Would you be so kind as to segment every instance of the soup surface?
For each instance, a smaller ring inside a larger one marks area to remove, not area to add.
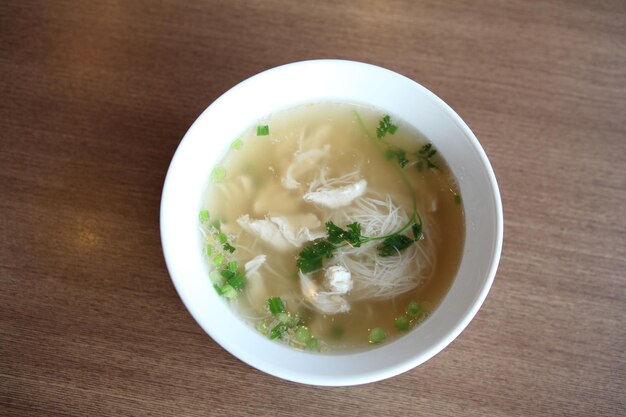
[[[274,113],[245,130],[214,169],[208,182],[200,217],[202,244],[214,287],[243,319],[269,338],[280,340],[298,349],[321,351],[357,350],[398,337],[423,321],[441,301],[452,283],[461,259],[464,239],[464,218],[463,207],[455,180],[445,161],[419,132],[401,120],[373,108],[343,103],[318,103],[304,105]]]

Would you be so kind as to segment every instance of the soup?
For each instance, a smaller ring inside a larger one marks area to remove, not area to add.
[[[462,201],[454,178],[445,161],[432,145],[413,127],[377,109],[345,103],[317,103],[304,105],[274,113],[244,131],[211,173],[200,215],[202,243],[214,288],[246,322],[268,337],[288,344],[297,349],[327,352],[358,349],[392,340],[420,324],[441,301],[452,283],[461,259],[464,237],[464,217]]]

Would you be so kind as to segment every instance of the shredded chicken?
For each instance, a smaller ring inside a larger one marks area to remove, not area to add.
[[[321,159],[327,155],[330,149],[330,145],[326,145],[320,149],[313,149],[303,152],[296,153],[293,161],[288,167],[284,176],[281,181],[283,186],[288,189],[295,189],[301,186],[299,180],[302,176],[316,167]]]
[[[340,294],[345,294],[351,290],[353,286],[353,284],[350,271],[345,267],[341,265],[334,265],[328,267],[325,272],[324,277],[325,279],[324,284],[325,288],[332,292]]]
[[[263,219],[251,219],[247,214],[237,219],[237,223],[245,230],[255,235],[276,249],[283,252],[302,247],[304,243],[311,241],[324,236],[323,231],[319,230],[321,224],[318,218],[314,214],[309,214],[290,216],[267,216]]]
[[[311,192],[305,194],[303,198],[305,201],[329,208],[333,209],[346,206],[348,205],[357,198],[363,195],[367,187],[367,180],[362,179],[354,183],[343,186],[327,189],[321,189]]]
[[[352,287],[352,282],[350,273],[344,266],[331,266],[326,270],[324,288],[326,291],[320,290],[319,286],[311,279],[309,275],[299,272],[301,290],[304,297],[319,311],[325,314],[335,314],[348,312],[351,306],[344,296]]]
[[[257,272],[260,267],[265,263],[267,257],[263,254],[262,254],[255,257],[249,261],[245,263],[244,268],[246,275],[251,274]]]

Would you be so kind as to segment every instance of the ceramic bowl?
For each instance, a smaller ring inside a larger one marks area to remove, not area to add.
[[[163,252],[170,275],[183,302],[198,324],[221,346],[240,360],[266,373],[288,380],[312,385],[341,386],[367,383],[391,377],[414,368],[432,357],[453,341],[474,317],[491,287],[500,257],[503,233],[502,205],[496,179],[486,155],[474,134],[457,114],[437,96],[414,81],[390,70],[363,63],[338,60],[315,60],[288,64],[262,72],[236,85],[212,103],[195,121],[182,140],[171,162],[163,189],[160,220]],[[207,266],[201,250],[198,217],[206,184],[212,169],[223,156],[231,143],[242,131],[270,113],[300,104],[323,101],[359,103],[382,109],[414,126],[428,138],[445,158],[457,179],[465,210],[466,226],[463,256],[457,275],[447,295],[426,321],[404,336],[366,351],[334,354],[303,352],[267,339],[237,317],[224,299],[216,294],[207,275]]]

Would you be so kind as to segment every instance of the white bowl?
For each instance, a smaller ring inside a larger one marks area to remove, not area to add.
[[[201,327],[220,345],[239,359],[264,372],[289,380],[313,385],[342,386],[367,383],[394,376],[411,369],[434,356],[457,337],[475,315],[487,295],[495,275],[500,256],[503,232],[503,219],[500,195],[494,174],[486,155],[473,133],[455,112],[433,93],[410,79],[389,70],[363,63],[337,60],[315,60],[289,64],[265,71],[240,83],[221,96],[200,115],[183,138],[171,162],[163,189],[160,220],[163,250],[169,273],[184,304]],[[463,258],[455,280],[441,304],[425,322],[403,337],[364,352],[340,354],[321,354],[298,351],[264,337],[237,317],[212,288],[199,244],[198,218],[203,192],[213,166],[222,158],[231,142],[246,128],[269,113],[299,104],[320,101],[343,101],[367,104],[387,111],[419,129],[443,155],[457,178],[465,210],[466,228]]]

